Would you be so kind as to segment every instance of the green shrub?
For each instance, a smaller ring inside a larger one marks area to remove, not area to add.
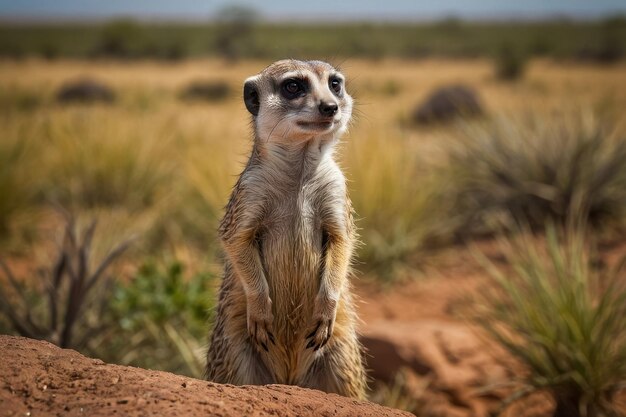
[[[499,79],[511,81],[521,78],[524,72],[526,64],[526,57],[512,45],[508,44],[504,44],[500,48],[496,56],[495,62],[496,68],[496,75]]]
[[[626,293],[624,268],[609,272],[594,270],[589,261],[589,252],[585,247],[583,233],[570,227],[564,237],[559,238],[554,227],[548,227],[545,246],[538,244],[536,237],[522,236],[509,243],[507,259],[512,267],[503,272],[482,258],[490,276],[489,287],[484,296],[483,310],[478,314],[478,323],[486,329],[489,335],[527,368],[527,373],[514,382],[519,388],[505,404],[539,390],[550,392],[556,401],[554,417],[594,417],[618,415],[613,408],[615,394],[626,385]]]
[[[446,193],[453,201],[454,212],[450,220],[459,235],[492,233],[501,227],[510,228],[520,223],[527,223],[533,227],[542,227],[548,219],[562,223],[585,214],[593,226],[602,226],[612,222],[621,223],[626,219],[626,138],[613,128],[613,124],[597,117],[588,111],[565,116],[539,117],[522,120],[502,118],[488,124],[466,125],[459,139],[451,145],[443,176],[449,176],[450,189]]]
[[[623,30],[626,26],[626,17],[616,17],[605,20],[602,25],[601,40],[596,56],[596,60],[601,63],[608,64],[616,63],[625,56],[626,44],[623,39]]]
[[[99,39],[93,53],[98,56],[102,56],[120,58],[129,58],[139,56],[141,47],[145,39],[144,28],[135,21],[127,19],[120,19],[118,20],[113,20],[107,23],[102,27]]]
[[[154,263],[145,263],[128,283],[117,283],[109,308],[109,325],[107,334],[96,354],[108,361],[153,369],[158,369],[197,377],[201,377],[204,369],[204,353],[202,349],[207,338],[208,321],[213,303],[213,277],[207,273],[196,273],[188,277],[183,276],[184,269],[181,263],[173,262],[166,266],[161,266]]]
[[[180,92],[180,98],[189,101],[219,102],[228,98],[232,94],[232,90],[228,83],[222,80],[210,81],[197,80],[190,83]]]

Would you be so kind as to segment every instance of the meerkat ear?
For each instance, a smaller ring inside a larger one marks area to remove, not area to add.
[[[257,116],[260,108],[260,101],[257,81],[258,81],[257,77],[251,77],[246,80],[244,84],[243,95],[245,105],[247,109],[252,115]]]

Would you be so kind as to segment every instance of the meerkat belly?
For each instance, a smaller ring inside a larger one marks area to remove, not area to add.
[[[303,333],[310,324],[314,300],[319,289],[321,261],[323,254],[321,225],[312,210],[298,209],[287,215],[272,216],[276,220],[267,226],[261,239],[262,257],[270,292],[274,317],[275,328],[283,342],[289,344],[296,343],[304,337]]]

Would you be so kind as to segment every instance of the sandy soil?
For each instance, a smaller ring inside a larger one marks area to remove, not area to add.
[[[0,416],[186,416],[357,416],[409,416],[410,414],[372,404],[318,391],[279,385],[238,387],[213,383],[163,372],[106,364],[101,361],[87,358],[72,350],[63,350],[49,343],[18,337],[0,336]]]

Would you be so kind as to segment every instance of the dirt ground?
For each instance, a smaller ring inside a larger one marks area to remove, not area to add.
[[[497,412],[503,400],[511,394],[509,383],[525,370],[499,347],[494,345],[478,328],[467,320],[465,312],[475,297],[488,282],[485,271],[478,265],[470,250],[462,246],[446,248],[431,265],[416,273],[415,279],[383,288],[362,278],[355,287],[360,300],[359,309],[362,340],[368,352],[368,367],[375,382],[383,381],[393,384],[397,373],[404,372],[406,384],[404,394],[411,396],[420,404],[414,411],[420,416],[437,417],[487,417]],[[549,417],[554,406],[548,393],[539,393],[509,408],[504,417]],[[613,268],[626,254],[626,239],[604,242],[599,249],[600,256],[591,262]],[[495,241],[486,240],[475,244],[475,248],[482,252],[496,265],[505,271],[509,267],[499,245]],[[618,401],[626,406],[626,392]]]
[[[463,316],[463,308],[488,281],[467,247],[457,246],[432,255],[438,257],[415,273],[415,279],[386,286],[368,280],[366,276],[356,280],[355,291],[359,299],[360,332],[368,353],[368,367],[375,386],[377,382],[392,383],[399,371],[410,370],[404,394],[420,402],[417,414],[432,417],[485,417],[491,415],[508,394],[503,390],[479,394],[485,386],[507,382],[519,372],[504,352],[492,349]],[[265,387],[240,387],[224,386],[168,373],[106,364],[101,361],[87,358],[71,350],[62,350],[48,343],[0,335],[0,416],[35,415],[127,415],[131,416],[158,415],[174,416],[203,414],[224,416],[257,415],[385,416],[406,415],[395,410],[306,389],[276,385]],[[544,395],[534,397],[511,410],[506,416],[547,417],[552,409],[550,398]],[[600,249],[602,256],[596,262],[614,266],[626,253],[626,239],[605,243]],[[491,241],[482,241],[476,247],[498,266],[507,267],[498,245]]]
[[[101,361],[87,358],[72,350],[63,350],[49,343],[18,337],[0,336],[0,352],[2,359],[0,366],[0,416],[7,416],[181,416],[332,416],[406,416],[410,414],[372,404],[318,391],[279,385],[238,387],[213,383],[163,372],[106,364]]]

